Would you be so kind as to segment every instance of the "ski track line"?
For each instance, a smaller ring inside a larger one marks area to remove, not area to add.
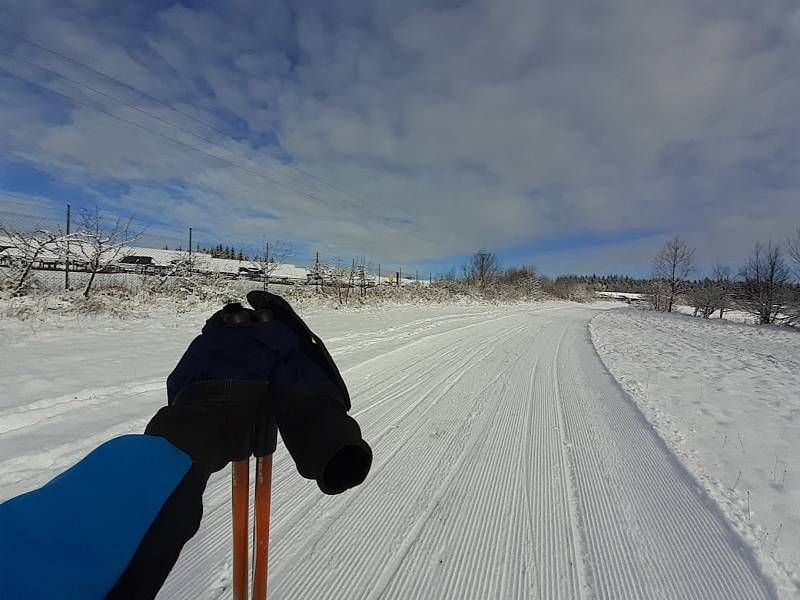
[[[150,378],[130,381],[119,385],[89,388],[54,398],[37,401],[0,412],[0,434],[6,434],[22,429],[31,427],[71,411],[101,404],[109,397],[133,396],[165,389],[165,376],[157,379]]]
[[[0,434],[6,434],[4,441],[8,441],[8,434],[32,436],[31,427],[47,427],[48,423],[75,411],[103,405],[111,398],[117,399],[161,391],[165,388],[164,377],[156,379],[144,378],[117,385],[92,387],[53,398],[38,400],[22,406],[16,406],[0,412]],[[98,431],[82,439],[81,443],[71,442],[51,447],[36,453],[9,459],[0,464],[0,482],[6,486],[26,483],[32,485],[42,484],[49,479],[48,474],[71,465],[80,458],[80,451],[92,448],[116,435],[141,432],[148,419],[126,420]],[[374,408],[377,404],[365,408],[354,414],[355,417]],[[294,472],[293,465],[288,461],[282,470]],[[428,357],[422,356],[412,366],[424,361]],[[421,376],[414,388],[425,383]],[[387,382],[395,375],[390,372],[385,378]],[[457,328],[442,333],[458,332],[463,328]],[[383,357],[380,355],[369,360]],[[390,395],[388,400],[397,396]],[[379,385],[377,393],[381,394]],[[431,370],[436,368],[435,363]]]
[[[530,458],[535,466],[533,482],[526,482],[533,487],[531,495],[535,500],[533,508],[534,543],[534,554],[540,565],[538,586],[543,598],[578,598],[579,582],[575,567],[576,559],[566,486],[567,474],[563,459],[558,424],[557,395],[553,385],[552,366],[551,361],[541,361],[534,375],[533,395],[530,400],[533,404],[532,447],[534,454]],[[544,347],[538,350],[545,353],[551,349]]]
[[[385,478],[394,483],[398,493],[392,496],[390,506],[384,505],[387,514],[396,515],[391,522],[392,531],[386,531],[383,539],[374,539],[369,547],[361,550],[361,554],[371,558],[374,570],[388,564],[389,571],[397,567],[404,548],[410,548],[415,542],[420,525],[415,526],[420,520],[425,521],[436,507],[436,495],[447,487],[443,482],[457,471],[454,465],[475,439],[485,440],[486,436],[482,434],[486,427],[486,420],[494,417],[497,412],[481,410],[488,400],[487,390],[496,383],[504,373],[501,368],[490,381],[479,389],[472,404],[464,402],[460,394],[452,393],[449,398],[437,406],[437,411],[433,416],[434,434],[418,435],[415,443],[409,444],[412,460],[394,461]],[[360,597],[364,597],[374,585],[374,576],[368,574],[371,569],[362,576]],[[418,490],[422,492],[410,507],[403,493],[415,481]],[[331,583],[343,589],[347,582],[341,573],[338,578]],[[368,503],[368,512],[374,512],[376,520],[381,518],[379,510],[374,508],[375,503]],[[464,378],[481,376],[472,368],[464,374]],[[425,415],[421,415],[422,425],[430,427],[431,422],[422,419]],[[446,436],[442,435],[451,427],[455,428],[453,433]],[[471,434],[475,427],[481,434]],[[422,427],[417,429],[417,434],[423,434]],[[394,575],[390,572],[385,578],[391,579]],[[431,453],[435,449],[440,451],[438,455]],[[429,450],[425,444],[434,446]],[[395,541],[386,543],[386,539]]]
[[[463,490],[453,489],[458,478],[463,481],[482,481],[479,477],[470,477],[468,473],[464,473],[469,459],[475,459],[479,451],[493,439],[488,433],[494,421],[502,412],[495,410],[482,410],[477,418],[481,419],[481,424],[471,427],[469,436],[457,458],[421,513],[413,525],[407,532],[392,558],[388,560],[377,583],[372,588],[367,598],[374,599],[386,597],[396,597],[399,588],[401,594],[409,595],[409,590],[403,590],[408,574],[414,574],[414,588],[426,590],[425,597],[437,597],[432,592],[430,582],[426,581],[426,577],[429,573],[413,564],[405,567],[404,562],[413,562],[420,555],[425,563],[429,561],[430,553],[423,550],[416,552],[416,556],[408,556],[412,549],[417,550],[416,546],[420,544],[423,532],[427,533],[433,515],[446,512],[448,503],[453,496],[463,498]],[[484,396],[512,368],[505,368],[479,393]],[[436,539],[423,545],[435,547],[443,545],[440,540]],[[452,597],[463,597],[454,589]],[[439,530],[439,534],[446,534],[448,530]],[[478,462],[470,460],[469,464],[474,465]],[[475,414],[473,405],[471,415]],[[484,405],[489,399],[484,399]]]
[[[370,358],[342,371],[343,375],[348,374],[356,369],[361,368],[373,362],[397,353],[402,351],[406,351],[423,342],[432,340],[451,333],[468,329],[512,318],[517,317],[525,313],[515,313],[488,320],[480,321],[442,332],[425,336],[419,339],[404,345],[400,346],[374,357]],[[560,307],[555,307],[551,310],[559,310]]]
[[[567,332],[566,328],[560,339],[553,357],[553,376],[556,388],[559,392],[560,424],[566,458],[570,466],[574,519],[583,538],[582,547],[584,554],[581,563],[593,565],[588,573],[583,568],[585,584],[600,598],[630,598],[655,597],[646,589],[636,568],[636,553],[632,543],[625,533],[629,530],[620,516],[619,507],[616,491],[618,487],[611,484],[594,452],[589,452],[588,458],[584,456],[588,449],[593,449],[595,445],[589,437],[590,425],[581,419],[579,428],[575,420],[585,414],[585,407],[574,408],[573,390],[562,383],[564,377],[559,365],[562,354],[562,344]]]
[[[117,385],[92,387],[53,398],[46,398],[0,411],[0,435],[35,426],[72,411],[101,404],[109,397],[133,396],[165,389],[165,375],[157,378],[141,378]],[[365,360],[343,371],[343,375],[357,369],[363,365],[377,360],[394,351],[407,348],[409,344],[390,350],[390,351]],[[424,336],[412,344],[440,335],[456,332],[476,323],[471,323],[465,327],[460,327],[442,332],[433,336]],[[409,338],[425,330],[410,330]],[[392,342],[394,338],[380,339],[381,342]],[[336,356],[343,352],[338,348],[333,355]]]
[[[415,544],[404,549],[404,564],[395,566],[395,576],[385,597],[477,598],[494,597],[519,597],[520,591],[530,589],[522,553],[514,554],[511,549],[518,548],[519,530],[514,524],[524,515],[518,487],[513,485],[515,473],[519,473],[522,454],[518,445],[510,443],[526,425],[516,417],[530,404],[522,386],[512,385],[528,367],[524,356],[520,355],[504,373],[505,377],[493,381],[492,385],[500,382],[491,411],[484,411],[481,416],[485,423],[475,431],[458,464],[448,476],[448,485],[430,514],[426,514],[423,526],[412,539]],[[444,525],[445,521],[467,524],[464,529]],[[438,556],[438,564],[430,556]]]
[[[403,433],[402,439],[391,445],[389,453],[383,454],[384,458],[380,464],[375,467],[370,479],[380,476],[384,468],[403,464],[392,460],[422,428],[428,424],[425,418],[427,414],[435,410],[443,398],[456,387],[458,383],[467,373],[462,367],[491,345],[491,340],[482,348],[466,354],[453,370],[430,386],[430,392],[420,399],[409,409],[404,410],[400,418],[402,419],[411,415],[417,407],[427,400],[427,404],[421,413],[415,415],[416,421],[410,426],[409,431]],[[325,532],[333,522],[328,522],[326,526],[316,532],[311,541],[306,546],[314,547]],[[401,432],[399,428],[392,427],[384,431],[374,446],[379,450],[382,441],[387,433]],[[347,502],[348,506],[354,502],[363,490],[369,489],[365,486],[354,491]],[[301,555],[305,553],[305,548],[301,548],[294,555]],[[341,508],[340,513],[344,513],[347,506]],[[482,358],[486,357],[488,353],[484,353]],[[301,536],[303,532],[298,531]]]
[[[722,517],[718,509],[674,457],[602,365],[589,341],[588,324],[570,326],[572,338],[577,341],[562,352],[581,358],[570,362],[588,367],[580,377],[561,377],[561,384],[571,392],[565,395],[569,407],[565,412],[576,440],[573,453],[577,465],[589,463],[578,481],[580,501],[587,533],[601,540],[610,540],[610,533],[628,530],[641,534],[636,548],[618,541],[592,557],[596,575],[605,580],[603,598],[637,598],[641,597],[703,599],[727,599],[774,598],[774,592],[757,569],[753,558],[742,552],[743,544]],[[629,525],[614,517],[614,507],[607,505],[613,494],[599,486],[611,479],[620,481],[618,490],[628,490]],[[637,563],[643,573],[635,579],[631,572],[620,573],[620,565]],[[606,438],[601,444],[587,436],[589,419],[598,424],[593,433]],[[597,454],[601,446],[615,450],[604,457]],[[640,580],[639,588],[629,588],[627,582]],[[606,477],[609,470],[616,476]],[[614,463],[608,460],[614,454]]]
[[[229,541],[226,536],[226,544],[229,545]],[[281,545],[283,545],[282,543]],[[273,547],[275,547],[274,545]],[[302,484],[301,483],[301,485],[302,485]],[[306,483],[306,485],[307,485],[307,484]],[[323,496],[323,498],[324,498],[324,497]]]
[[[461,441],[457,436],[439,457],[435,457],[426,452],[416,460],[409,460],[409,456],[415,456],[419,446],[430,438],[422,430],[430,426],[431,421],[427,415],[433,411],[432,419],[436,423],[436,414],[446,415],[452,412],[448,408],[448,402],[440,397],[435,405],[418,416],[413,432],[400,442],[389,447],[395,448],[395,455],[408,446],[412,454],[405,453],[406,460],[386,460],[389,470],[377,472],[371,486],[363,490],[359,499],[365,510],[354,515],[350,513],[344,514],[340,522],[333,523],[338,531],[348,531],[362,523],[386,522],[388,527],[394,529],[401,527],[411,516],[400,518],[402,511],[414,510],[418,506],[420,510],[427,504],[425,497],[417,497],[411,507],[404,501],[408,486],[401,483],[405,478],[411,482],[428,481],[455,458],[452,443]],[[391,545],[371,538],[368,548],[354,548],[336,561],[358,560],[362,563],[371,561],[391,550]],[[371,569],[365,569],[361,579],[347,582],[328,581],[323,585],[328,589],[347,589],[352,595],[364,595],[357,591],[366,589],[372,580]],[[316,588],[321,584],[313,577],[315,570],[313,563],[306,565],[301,562],[300,572],[292,572],[287,579],[297,579],[293,593],[303,595],[304,586],[314,584]],[[384,495],[386,486],[394,490],[388,499],[373,501],[368,497]],[[454,424],[461,426],[471,424],[469,420],[459,415]],[[463,369],[461,378],[474,376],[475,370]],[[384,531],[382,537],[390,539],[394,538],[389,531]],[[429,489],[428,485],[415,485],[420,489]],[[449,393],[451,398],[455,395],[448,389],[441,396]],[[312,571],[306,576],[302,573],[306,568]],[[449,387],[451,391],[457,381],[452,381]],[[287,580],[287,587],[292,588],[292,582]],[[507,337],[513,336],[513,332],[506,332]],[[378,485],[379,481],[385,481],[385,485]],[[369,540],[369,531],[364,534]],[[331,540],[325,540],[329,547]],[[280,587],[275,590],[279,596]],[[430,458],[439,458],[435,462]],[[391,519],[387,518],[391,515],[396,515]]]
[[[570,526],[570,537],[571,549],[575,567],[575,571],[571,573],[577,586],[576,597],[584,598],[584,590],[587,588],[583,555],[583,547],[580,545],[575,491],[574,467],[570,459],[568,442],[566,438],[564,416],[564,409],[561,390],[558,379],[559,365],[559,352],[568,329],[564,329],[559,337],[553,354],[551,366],[552,372],[552,383],[555,394],[555,409],[557,421],[558,440],[561,462],[561,471],[564,475],[562,482],[562,492],[567,501],[567,513]]]
[[[381,415],[373,416],[373,420],[364,420],[362,424],[364,429],[380,426],[380,433],[369,435],[370,444],[375,446],[381,442],[385,436],[395,429],[399,428],[401,423],[408,417],[420,406],[429,400],[428,408],[433,408],[441,397],[455,386],[458,380],[449,383],[445,391],[430,402],[429,398],[439,385],[449,382],[451,377],[461,371],[464,363],[463,356],[457,355],[449,364],[439,365],[430,370],[437,370],[441,368],[451,369],[441,381],[432,385],[428,381],[428,391],[422,394],[398,416],[389,411]],[[294,513],[305,514],[310,507],[311,501],[315,504],[320,500],[319,496],[297,506]],[[402,447],[400,443],[381,465],[373,468],[373,474],[377,473]],[[416,385],[411,388],[407,388],[401,393],[395,394],[394,399],[407,395],[420,385]],[[488,342],[470,355],[467,360],[471,359],[492,344]],[[277,534],[282,522],[278,522],[273,530]],[[354,497],[362,488],[358,488],[349,494]],[[294,468],[290,461],[286,461],[293,474]],[[285,519],[290,522],[294,522],[291,515]],[[366,412],[366,408],[358,414]]]
[[[355,332],[341,336],[328,338],[326,344],[341,354],[352,352],[377,344],[396,341],[407,338],[419,333],[436,329],[456,322],[469,321],[474,322],[484,318],[488,315],[497,315],[496,311],[486,313],[471,313],[459,315],[438,317],[431,319],[425,319],[373,332]],[[347,342],[352,339],[359,340],[352,344],[338,346],[342,342]]]
[[[308,497],[307,501],[301,503],[286,517],[282,518],[276,514],[273,518],[272,539],[281,542],[272,544],[271,560],[273,565],[273,575],[280,572],[276,569],[281,563],[281,551],[293,547],[289,540],[282,534],[284,521],[295,525],[305,517],[309,520],[309,511],[315,511],[321,514],[319,518],[325,521],[332,521],[333,517],[325,513],[325,507],[332,503],[329,498],[315,491],[310,494],[306,491],[303,495]],[[226,554],[230,543],[229,520],[229,486],[223,477],[221,482],[215,486],[220,490],[215,494],[220,502],[219,509],[218,526],[211,525],[215,532],[212,539],[206,538],[205,543],[211,542],[221,547]],[[439,380],[435,383],[421,381],[429,385],[428,393],[416,403],[420,404],[461,370],[466,350],[462,343],[449,344],[447,352],[452,352],[453,357],[450,363],[454,369],[444,371],[440,368],[447,365],[434,365],[431,371],[438,370],[440,374]],[[282,491],[289,496],[308,489],[310,482],[298,481],[293,465],[286,455],[280,454],[279,468],[275,470],[286,475],[287,481],[284,486],[279,473],[276,478],[276,497]],[[398,420],[397,411],[406,407],[402,404],[390,405],[386,417],[375,415],[375,419],[381,419],[386,424]],[[291,506],[292,500],[290,496],[284,500],[277,497],[274,501],[275,506]],[[361,490],[367,489],[366,485],[348,493],[349,497],[347,504],[349,506]],[[492,340],[487,340],[470,354],[474,356],[491,345]],[[397,425],[388,427],[380,434],[378,442],[383,439],[384,435],[397,430]],[[374,478],[382,469],[382,465],[375,465],[370,475],[370,479]],[[305,527],[296,534],[305,537],[309,532],[310,527]],[[401,419],[412,413],[414,409],[402,411]],[[431,356],[437,355],[438,347],[434,346],[430,350]],[[376,456],[379,455],[375,439],[368,437],[376,448]],[[369,428],[371,421],[362,420],[365,429]],[[448,390],[457,384],[457,380],[451,380]],[[496,337],[500,337],[509,333],[502,331]],[[389,459],[385,459],[383,465],[389,464]],[[321,508],[316,508],[321,502],[325,506]],[[457,329],[446,333],[459,333]],[[345,511],[346,507],[339,508],[339,512]],[[431,406],[435,406],[435,402],[431,402]],[[396,448],[402,448],[402,443]],[[402,393],[396,397],[403,397]],[[443,354],[438,352],[439,357]],[[298,554],[299,550],[293,553]],[[207,519],[212,515],[207,515]]]
[[[399,427],[399,424],[421,404],[425,402],[434,389],[422,376],[433,372],[453,368],[443,380],[447,380],[458,372],[464,361],[459,351],[463,352],[458,345],[453,345],[444,353],[437,353],[435,347],[431,351],[431,355],[422,355],[412,365],[422,362],[431,365],[429,369],[418,376],[418,381],[409,387],[399,386],[393,394],[389,394],[358,412],[351,413],[354,417],[363,415],[373,409],[385,404],[389,404],[401,396],[411,396],[411,392],[424,385],[428,387],[427,391],[418,397],[416,401],[398,417],[391,411],[395,408],[390,406],[387,412],[376,415],[369,415],[366,419],[362,419],[362,428],[377,429],[380,424],[381,431],[377,434],[369,434],[370,444],[376,444],[392,429]],[[276,483],[283,474],[294,476],[295,469],[292,461],[282,461],[281,467],[275,469]],[[302,514],[308,509],[310,504],[318,502],[320,497],[312,497],[298,505],[294,512]],[[429,359],[435,355],[443,358],[453,353],[452,360],[443,360],[439,365]],[[495,340],[484,342],[478,351],[483,350]],[[276,532],[279,526],[273,520],[272,531]],[[392,373],[386,378],[395,380],[397,376]],[[400,372],[408,370],[405,366]],[[363,402],[363,398],[359,398],[359,402]],[[380,395],[380,390],[376,393]]]

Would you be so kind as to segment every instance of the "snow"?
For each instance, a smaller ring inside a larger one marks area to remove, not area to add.
[[[739,325],[723,321],[632,310],[609,311],[595,318],[591,326],[592,338],[603,361],[700,484],[716,500],[739,533],[753,547],[764,568],[773,575],[787,597],[800,591],[800,463],[800,332],[770,327]]]
[[[643,300],[647,298],[646,294],[629,293],[625,292],[601,291],[594,292],[597,296],[611,298],[615,299],[632,300]]]
[[[735,309],[723,310],[723,320],[744,324],[757,324],[759,319],[755,316],[747,312]],[[673,311],[682,314],[694,316],[695,309],[689,306],[677,304],[673,306]],[[719,311],[716,311],[710,315],[710,319],[719,319]]]
[[[671,598],[775,598],[774,584],[757,561],[755,540],[737,535],[714,502],[668,448],[601,363],[589,339],[589,323],[599,310],[565,302],[508,306],[398,306],[356,311],[316,311],[306,314],[310,326],[325,339],[351,390],[353,411],[375,453],[373,468],[364,486],[331,498],[300,477],[280,444],[275,458],[270,560],[270,598]],[[139,432],[165,399],[163,380],[207,315],[153,310],[150,319],[95,319],[38,322],[0,321],[0,501],[43,484],[104,440],[126,432]],[[185,547],[159,598],[230,598],[230,471],[226,468],[209,481],[201,530]],[[640,350],[628,346],[629,363]],[[763,510],[753,499],[756,517]],[[615,316],[612,310],[594,322]]]

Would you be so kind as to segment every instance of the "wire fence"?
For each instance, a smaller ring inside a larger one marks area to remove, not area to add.
[[[399,285],[412,283],[429,284],[438,278],[434,273],[369,259],[365,256],[348,256],[321,251],[297,252],[291,242],[264,239],[259,243],[215,239],[213,232],[201,231],[189,226],[181,230],[169,225],[137,218],[127,218],[105,211],[92,211],[46,200],[5,193],[0,193],[0,266],[2,266],[2,252],[11,246],[9,236],[16,232],[27,235],[64,235],[77,232],[86,227],[86,215],[99,215],[104,227],[111,228],[122,224],[123,236],[130,239],[128,253],[135,253],[135,249],[164,250],[183,252],[187,256],[229,259],[226,268],[232,269],[230,261],[239,261],[245,270],[254,263],[270,262],[294,266],[308,271],[312,283],[316,273],[337,272],[347,279],[348,274],[362,273],[374,283]],[[81,286],[89,275],[74,265],[55,260],[50,263],[36,263],[33,278],[43,287],[50,289]],[[116,285],[133,288],[140,285],[140,280],[127,273],[98,273],[97,286]],[[65,277],[65,270],[72,272]]]

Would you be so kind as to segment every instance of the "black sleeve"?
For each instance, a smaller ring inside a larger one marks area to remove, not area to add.
[[[158,515],[149,528],[127,568],[107,596],[108,600],[139,599],[149,599],[155,597],[175,564],[185,543],[197,533],[203,513],[202,496],[207,482],[208,474],[194,466],[185,476],[165,503]]]

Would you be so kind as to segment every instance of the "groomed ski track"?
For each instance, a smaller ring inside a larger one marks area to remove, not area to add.
[[[285,451],[278,454],[275,470],[270,566],[270,598],[475,598],[744,599],[773,597],[751,557],[711,503],[663,445],[597,359],[587,333],[591,310],[570,307],[525,310],[453,327],[349,367],[345,374],[354,399],[354,410],[376,454],[372,473],[364,486],[339,498],[327,498],[297,476]],[[186,551],[161,598],[193,598],[204,588],[216,587],[209,597],[228,598],[226,560],[230,545],[229,476],[227,472],[209,486],[203,531]]]
[[[352,392],[353,411],[375,453],[373,468],[365,484],[338,497],[326,497],[297,474],[286,451],[279,445],[275,466],[270,557],[270,599],[438,598],[459,599],[748,599],[776,597],[769,582],[760,573],[752,555],[604,368],[590,343],[587,326],[596,310],[569,305],[534,305],[509,309],[461,310],[380,328],[373,323],[326,337]],[[129,387],[103,388],[37,402],[32,414],[15,409],[0,412],[5,441],[48,433],[52,439],[74,419],[104,414],[87,448],[62,436],[60,444],[25,456],[0,455],[0,483],[33,483],[109,435],[142,428],[150,409],[164,400],[151,373]],[[159,599],[230,599],[230,470],[212,477],[205,495],[205,515],[199,534],[186,546]],[[105,400],[121,408],[117,422],[101,411]],[[41,472],[26,470],[25,465],[43,465]],[[135,404],[147,407],[132,415]]]

